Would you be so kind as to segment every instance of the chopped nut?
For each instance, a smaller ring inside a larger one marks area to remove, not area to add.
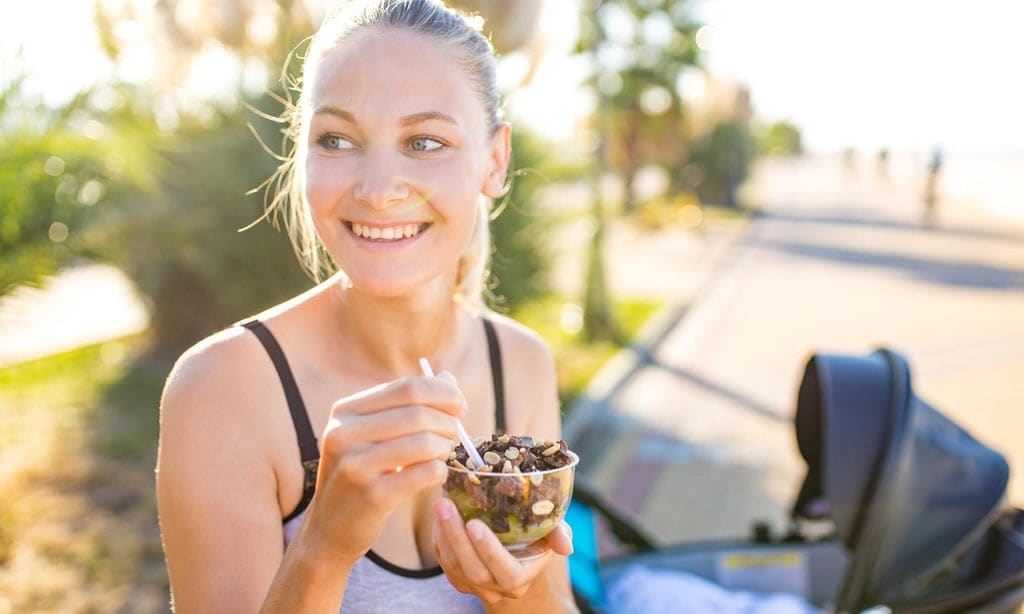
[[[475,464],[472,458],[468,458],[465,464],[468,469],[471,470],[475,470]]]
[[[502,468],[502,473],[511,473],[512,471],[512,465],[510,461],[506,460]]]
[[[543,482],[543,476],[539,474],[530,474],[530,482],[535,486],[540,486]]]
[[[451,464],[455,467],[461,469],[468,469],[461,462],[456,459],[452,459]]]
[[[481,473],[490,473],[493,471],[493,467],[490,465],[485,465],[478,470]]]
[[[477,476],[470,472],[467,476],[468,480],[472,483],[476,485],[480,485],[482,483],[481,482]]]
[[[554,444],[555,442],[549,439],[545,439],[543,442],[544,447],[547,448]]]
[[[501,458],[498,453],[491,451],[487,451],[483,456],[483,460],[487,463],[491,465],[496,465],[500,462]]]
[[[535,502],[531,507],[531,511],[538,516],[544,516],[550,514],[554,509],[554,503],[549,500],[545,499]]]
[[[449,460],[453,460],[457,459],[457,455],[455,451],[454,450],[449,453],[448,458]]]
[[[505,457],[511,460],[514,460],[518,458],[521,452],[515,447],[510,447],[504,453]]]
[[[542,452],[543,456],[552,456],[560,450],[560,446],[558,444],[554,444],[549,447]]]
[[[501,443],[507,443],[511,440],[510,439],[509,435],[505,434],[502,434],[497,440]]]
[[[484,436],[479,436],[472,439],[473,446],[478,449],[484,442],[488,441],[488,438]]]
[[[522,473],[520,468],[517,464],[516,466],[513,466],[513,472],[516,473]]]

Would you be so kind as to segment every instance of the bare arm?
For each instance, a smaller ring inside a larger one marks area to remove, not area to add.
[[[157,473],[158,503],[173,598],[178,612],[338,612],[350,569],[378,537],[387,516],[404,500],[426,488],[437,488],[448,475],[443,460],[455,435],[455,416],[465,409],[465,401],[450,375],[396,380],[335,401],[324,433],[316,492],[297,533],[283,554],[282,514],[271,451],[289,443],[273,440],[291,427],[273,420],[280,417],[280,388],[261,389],[258,373],[268,365],[246,363],[247,354],[236,347],[246,342],[236,338],[189,352],[173,370],[162,401],[160,448]],[[269,372],[265,380],[278,383]]]
[[[297,541],[284,556],[280,505],[277,498],[277,478],[271,466],[265,416],[260,410],[268,406],[257,388],[252,387],[252,372],[245,376],[248,386],[238,381],[238,374],[249,368],[239,339],[231,339],[192,350],[178,362],[168,381],[161,404],[161,427],[157,471],[157,500],[174,606],[177,613],[210,612],[338,611],[347,572]],[[320,580],[328,572],[333,579],[329,583]]]

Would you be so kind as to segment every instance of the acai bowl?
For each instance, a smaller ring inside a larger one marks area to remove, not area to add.
[[[580,458],[566,446],[565,441],[537,440],[527,436],[493,435],[489,438],[479,438],[473,441],[485,464],[477,468],[461,443],[454,448],[447,461],[449,472],[443,488],[445,495],[453,501],[464,522],[477,518],[488,526],[510,553],[521,555],[532,544],[548,535],[562,519],[571,500],[575,468]]]

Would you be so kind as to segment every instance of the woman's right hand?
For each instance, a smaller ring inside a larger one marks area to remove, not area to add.
[[[352,562],[365,554],[378,537],[388,516],[400,503],[422,490],[443,484],[447,476],[446,460],[457,437],[456,419],[466,410],[467,404],[453,376],[445,371],[436,377],[408,377],[374,387],[336,401],[324,432],[315,493],[303,529],[317,536],[315,540],[339,561]]]

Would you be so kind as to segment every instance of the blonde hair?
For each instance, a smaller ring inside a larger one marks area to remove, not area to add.
[[[466,17],[437,0],[357,0],[348,3],[327,18],[311,39],[302,64],[301,78],[290,80],[281,74],[287,97],[279,100],[287,107],[279,121],[287,122],[285,156],[279,156],[281,163],[273,175],[259,187],[267,189],[266,209],[259,221],[270,215],[281,217],[298,259],[310,277],[318,283],[336,273],[345,274],[327,253],[316,232],[305,194],[305,165],[310,107],[309,95],[317,64],[324,55],[358,30],[374,27],[410,30],[446,44],[452,49],[483,104],[490,134],[494,134],[501,125],[499,102],[495,79],[495,61],[492,44],[480,33],[480,20]],[[482,307],[490,253],[490,235],[489,228],[491,200],[482,194],[478,198],[475,227],[459,261],[454,300],[471,306]],[[298,103],[291,103],[290,91],[298,91]]]

